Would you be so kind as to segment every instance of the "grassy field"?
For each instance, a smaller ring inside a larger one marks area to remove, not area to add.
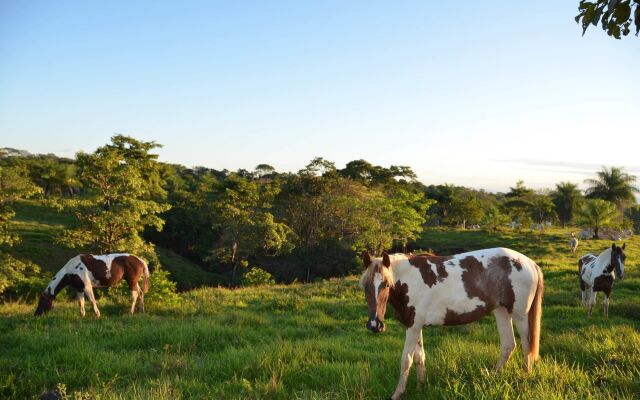
[[[182,293],[180,305],[148,304],[148,314],[127,316],[126,305],[101,300],[102,319],[80,318],[76,304],[60,302],[46,318],[33,318],[34,304],[12,303],[0,305],[0,398],[31,399],[57,387],[64,390],[70,398],[117,399],[182,398],[249,399],[372,399],[390,396],[397,382],[405,329],[389,315],[388,331],[376,336],[365,329],[366,305],[355,276],[312,284],[240,289],[236,290],[204,288]],[[499,355],[499,341],[493,317],[462,327],[424,329],[427,370],[426,386],[418,392],[415,388],[415,370],[411,375],[405,398],[499,398],[580,399],[593,398],[628,399],[640,397],[640,238],[627,241],[627,279],[615,282],[608,321],[602,317],[602,299],[590,320],[580,305],[576,258],[568,252],[568,231],[554,230],[543,233],[499,233],[448,231],[429,231],[424,234],[419,247],[439,250],[461,247],[467,250],[503,245],[525,253],[538,262],[545,274],[546,290],[544,301],[541,360],[529,375],[522,372],[518,350],[501,374],[488,373]],[[611,244],[607,241],[583,241],[578,252],[600,251]],[[29,242],[32,249],[38,249],[36,240]]]

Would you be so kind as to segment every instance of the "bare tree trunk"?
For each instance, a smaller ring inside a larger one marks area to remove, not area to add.
[[[229,285],[229,287],[233,287],[235,280],[236,273],[237,267],[236,259],[237,249],[237,242],[234,242],[232,246],[231,264],[232,266],[232,273]]]

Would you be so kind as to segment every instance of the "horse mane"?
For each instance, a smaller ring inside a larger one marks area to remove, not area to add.
[[[392,268],[395,261],[402,259],[406,259],[409,257],[405,254],[399,253],[389,255],[390,260],[392,264],[387,268],[382,265],[382,257],[377,257],[373,259],[371,264],[363,273],[360,278],[359,283],[362,288],[372,282],[376,271],[381,273],[383,278],[385,282],[391,286],[395,282],[393,273]]]

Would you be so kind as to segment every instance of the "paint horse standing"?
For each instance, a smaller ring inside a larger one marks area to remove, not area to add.
[[[605,297],[604,302],[604,316],[608,318],[609,299],[612,289],[613,282],[617,274],[620,279],[624,279],[624,263],[626,259],[624,252],[626,244],[620,247],[613,243],[611,247],[605,250],[597,256],[590,254],[585,255],[580,258],[578,263],[583,306],[588,307],[588,315],[591,316],[593,307],[596,302],[597,291],[604,292]]]
[[[372,259],[368,253],[363,254],[365,269],[360,282],[364,289],[369,311],[367,327],[376,334],[385,330],[384,318],[387,302],[394,308],[398,320],[407,328],[398,384],[391,399],[398,399],[405,390],[407,379],[412,363],[416,363],[418,387],[423,384],[425,377],[425,357],[422,334],[422,326],[467,324],[478,320],[491,312],[495,314],[500,338],[501,355],[495,369],[500,370],[508,360],[516,345],[511,320],[515,320],[522,344],[525,368],[529,371],[531,363],[538,358],[542,310],[541,305],[544,286],[542,272],[533,260],[515,251],[503,248],[495,248],[447,256],[409,256],[401,254],[387,255]]]
[[[138,302],[140,311],[144,313],[144,295],[148,290],[150,285],[149,280],[150,275],[147,263],[137,256],[126,254],[116,254],[98,255],[84,254],[73,257],[65,265],[52,279],[45,290],[41,295],[35,314],[40,315],[47,312],[53,308],[53,301],[58,293],[65,287],[71,285],[77,292],[77,296],[80,306],[81,315],[85,317],[84,296],[88,298],[92,305],[96,317],[100,317],[100,312],[97,306],[93,290],[94,287],[110,287],[125,279],[132,293],[132,302],[130,312],[134,314],[136,302]],[[141,288],[138,282],[144,275],[143,287]]]
[[[574,233],[572,231],[571,235],[570,246],[571,253],[574,254],[577,249],[579,242]]]

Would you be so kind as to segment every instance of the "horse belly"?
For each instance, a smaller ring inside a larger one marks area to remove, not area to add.
[[[431,297],[425,318],[425,325],[460,325],[475,322],[490,313],[493,309],[492,305],[486,303],[477,297],[469,298],[463,290],[455,290],[451,291],[447,291]]]

